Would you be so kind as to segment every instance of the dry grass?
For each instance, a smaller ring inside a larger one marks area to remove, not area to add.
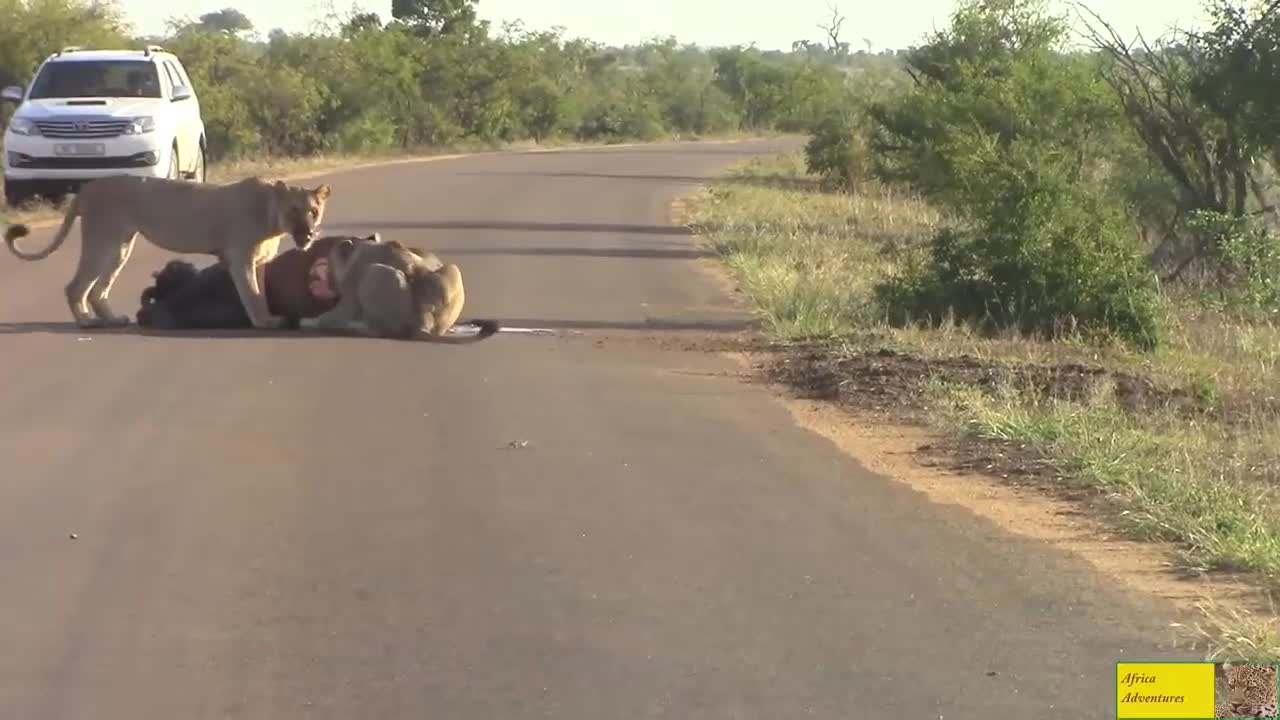
[[[803,161],[795,154],[778,158],[752,161],[737,179],[713,185],[691,203],[695,209],[694,224],[725,258],[773,332],[785,338],[825,337],[848,334],[875,322],[867,300],[873,282],[894,268],[895,258],[908,239],[924,237],[938,221],[938,215],[922,202],[882,187],[849,196],[821,193],[803,174]]]
[[[1104,495],[1113,522],[1136,538],[1177,543],[1186,569],[1201,572],[1217,570],[1254,572],[1270,585],[1280,586],[1280,500],[1275,483],[1280,476],[1280,433],[1275,426],[1239,430],[1212,423],[1194,423],[1172,414],[1158,412],[1137,418],[1119,409],[1102,386],[1095,397],[1084,402],[1033,399],[1007,388],[997,388],[994,393],[942,381],[931,388],[938,425],[958,434],[1034,448],[1054,459],[1067,481]]]
[[[1234,659],[1274,662],[1280,655],[1280,614],[1272,601],[1266,613],[1257,612],[1226,606],[1211,599],[1206,599],[1197,605],[1203,619],[1192,627],[1195,634],[1211,648],[1206,660],[1217,661]]]
[[[1148,377],[1161,386],[1185,390],[1211,413],[1193,416],[1171,409],[1134,413],[1103,388],[1083,402],[1034,396],[1007,386],[981,387],[939,380],[924,391],[931,424],[958,437],[1001,442],[1032,449],[1054,465],[1071,489],[1087,491],[1116,527],[1136,538],[1171,542],[1180,548],[1186,570],[1244,572],[1267,588],[1280,587],[1280,403],[1280,328],[1274,322],[1234,318],[1181,299],[1165,298],[1169,344],[1155,353],[1137,353],[1117,344],[1101,346],[1080,341],[1045,342],[1016,336],[990,337],[959,327],[901,330],[887,327],[873,300],[872,287],[893,272],[904,255],[921,251],[944,218],[919,198],[868,182],[849,194],[823,192],[805,175],[802,157],[797,154],[750,163],[689,202],[692,223],[723,256],[770,332],[783,338],[825,339],[867,350],[886,348],[938,359],[966,355],[985,360],[1054,366],[1077,362]],[[1205,607],[1205,633],[1215,636],[1217,649],[1237,657],[1258,657],[1280,650],[1272,619],[1232,615]]]

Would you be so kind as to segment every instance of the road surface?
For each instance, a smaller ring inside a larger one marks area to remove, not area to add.
[[[557,329],[556,336],[504,335],[464,347],[258,333],[211,337],[77,332],[61,294],[79,249],[79,229],[59,254],[33,265],[0,252],[0,611],[0,718],[7,720],[387,719],[882,718],[976,720],[1110,717],[1116,659],[1173,656],[1162,646],[1163,608],[1124,599],[1076,562],[868,472],[825,440],[796,427],[769,389],[735,379],[732,360],[659,341],[663,335],[737,333],[749,318],[704,271],[688,236],[668,223],[670,200],[735,161],[781,147],[771,141],[497,155],[359,170],[323,178],[335,189],[325,231],[373,232],[433,249],[465,270],[470,315]],[[113,295],[117,310],[132,313],[148,275],[170,256],[140,241]]]

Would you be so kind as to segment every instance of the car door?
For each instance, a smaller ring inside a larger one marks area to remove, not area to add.
[[[189,125],[189,135],[192,146],[191,158],[194,164],[202,139],[205,133],[202,117],[199,96],[192,80],[179,59],[175,58],[171,61],[174,66],[180,80],[191,92],[191,98],[185,102]]]
[[[193,98],[183,101],[170,103],[176,124],[176,136],[182,173],[194,170],[197,157],[198,137],[193,137],[192,109],[194,105]],[[166,59],[161,62],[170,85],[170,98],[174,89],[186,84],[171,60]]]

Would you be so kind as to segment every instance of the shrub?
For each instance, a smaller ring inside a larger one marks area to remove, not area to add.
[[[827,185],[840,189],[851,189],[857,178],[866,176],[869,160],[864,129],[852,112],[830,114],[817,123],[805,148],[806,171],[822,178]]]
[[[1188,228],[1218,249],[1219,298],[1227,308],[1248,312],[1273,312],[1280,308],[1280,238],[1259,218],[1247,216],[1236,217],[1223,213],[1202,210],[1190,213]]]
[[[1154,349],[1160,342],[1155,278],[1146,268],[1124,214],[1099,189],[1075,182],[1061,159],[1044,158],[1015,145],[1010,153],[973,157],[959,168],[958,179],[971,190],[972,202],[961,214],[961,226],[942,229],[933,239],[926,263],[919,258],[908,270],[877,287],[877,298],[891,321],[900,324],[924,318],[938,325],[947,314],[959,321],[1051,336],[1076,329],[1090,334],[1113,334],[1139,349]]]

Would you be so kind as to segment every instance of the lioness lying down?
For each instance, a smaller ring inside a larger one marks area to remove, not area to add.
[[[167,329],[224,329],[252,327],[238,299],[230,274],[225,265],[217,263],[198,270],[191,263],[174,259],[153,275],[155,284],[143,290],[137,320],[140,326]],[[366,237],[334,236],[319,238],[305,249],[294,248],[266,262],[264,273],[264,290],[272,313],[286,318],[289,327],[297,329],[300,320],[315,318],[333,309],[338,303],[332,257],[348,257],[358,245],[379,241],[377,235]],[[406,288],[400,293],[393,292],[372,308],[373,329],[362,326],[329,329],[353,329],[363,334],[398,337],[396,333],[383,332],[382,317],[403,318],[413,302]],[[479,327],[479,334],[471,336],[434,336],[427,339],[450,343],[474,342],[491,336],[499,330],[498,323],[486,320],[475,320],[465,323]],[[428,265],[441,266],[436,256],[414,249],[406,249]],[[460,312],[462,303],[454,302],[449,308]]]
[[[4,238],[12,254],[24,260],[40,260],[52,254],[65,240],[76,217],[81,218],[82,247],[76,272],[65,288],[66,299],[77,324],[83,328],[128,325],[130,318],[114,314],[108,303],[108,293],[130,255],[138,233],[158,246],[175,252],[209,254],[219,257],[226,265],[240,301],[253,326],[261,328],[281,327],[286,319],[272,314],[262,290],[263,263],[277,252],[280,239],[288,233],[300,249],[310,244],[323,217],[331,189],[326,185],[311,189],[251,178],[223,186],[188,181],[119,175],[97,179],[85,184],[69,203],[62,225],[50,246],[30,254],[18,249],[15,240],[24,234],[25,227],[7,228]]]
[[[364,238],[346,239],[334,245],[330,252],[330,270],[340,297],[335,307],[313,319],[304,320],[303,326],[332,331],[348,331],[388,338],[444,340],[444,336],[456,323],[466,300],[461,273],[456,265],[443,263],[433,254],[406,247],[395,241],[384,242],[377,233]],[[470,338],[448,338],[452,342],[470,342],[488,337],[499,329],[494,321],[470,321],[481,326],[481,334]]]

